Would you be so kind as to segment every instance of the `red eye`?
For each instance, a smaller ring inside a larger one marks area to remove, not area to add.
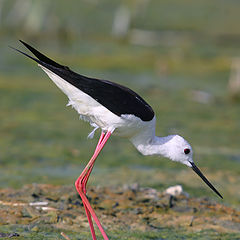
[[[184,149],[184,153],[187,154],[191,153],[190,152],[190,150],[191,149],[188,148]]]

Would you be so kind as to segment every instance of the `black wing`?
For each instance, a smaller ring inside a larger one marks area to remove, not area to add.
[[[14,48],[14,49],[37,62],[38,63],[56,74],[71,84],[90,96],[109,110],[120,117],[123,114],[132,114],[138,117],[144,121],[148,121],[152,120],[154,116],[154,112],[150,106],[136,93],[130,89],[122,85],[105,80],[101,80],[87,77],[76,73],[72,71],[66,66],[61,65],[50,59],[26,43],[20,40],[20,42],[26,46],[38,59],[32,57],[25,53]]]

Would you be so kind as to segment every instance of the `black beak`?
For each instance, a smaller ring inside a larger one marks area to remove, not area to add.
[[[196,165],[192,162],[189,163],[193,166],[192,167],[193,171],[197,173],[198,175],[216,194],[223,199],[222,195],[218,192],[215,188],[202,173]]]

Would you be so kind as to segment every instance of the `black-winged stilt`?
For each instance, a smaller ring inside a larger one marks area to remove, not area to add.
[[[104,239],[107,240],[108,238],[101,224],[89,202],[86,196],[86,185],[94,165],[96,159],[111,135],[114,134],[128,138],[142,155],[158,155],[163,156],[191,167],[202,179],[219,197],[223,198],[222,196],[207,179],[201,172],[194,163],[192,147],[184,138],[178,135],[171,135],[164,137],[159,137],[155,136],[155,125],[156,119],[153,109],[139,95],[130,89],[121,85],[109,81],[90,78],[76,73],[72,71],[66,66],[61,65],[50,59],[26,43],[20,40],[35,56],[35,58],[17,49],[14,49],[35,61],[47,74],[54,83],[69,97],[69,104],[79,113],[82,118],[90,123],[95,128],[90,135],[92,136],[97,128],[101,128],[102,132],[94,153],[87,165],[75,183],[76,188],[82,200],[89,223],[93,240],[97,239],[92,221],[92,217],[97,225]]]

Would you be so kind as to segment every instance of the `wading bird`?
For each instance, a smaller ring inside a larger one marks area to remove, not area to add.
[[[35,58],[17,49],[14,49],[35,61],[58,87],[68,96],[69,100],[68,105],[72,106],[80,115],[82,119],[89,122],[94,128],[90,136],[93,136],[95,132],[99,127],[102,131],[94,153],[90,160],[75,183],[76,189],[82,200],[88,220],[93,240],[97,240],[92,220],[93,218],[99,229],[104,239],[107,240],[108,238],[101,224],[89,202],[86,196],[86,185],[93,168],[96,159],[111,135],[113,134],[128,138],[142,155],[157,155],[166,157],[172,160],[186,165],[194,170],[202,179],[221,199],[221,195],[200,171],[193,161],[193,153],[192,148],[188,142],[182,137],[178,135],[171,135],[164,137],[155,136],[155,128],[156,118],[153,110],[149,104],[141,97],[137,93],[126,87],[110,81],[91,78],[75,73],[66,66],[61,65],[50,59],[26,43],[20,40],[20,42],[34,54]]]

